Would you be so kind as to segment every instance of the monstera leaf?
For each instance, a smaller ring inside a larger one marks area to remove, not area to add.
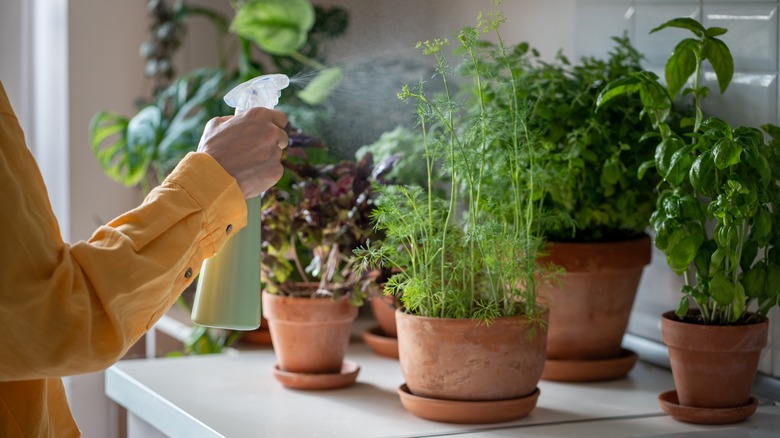
[[[140,184],[146,189],[146,176],[153,169],[160,180],[166,176],[187,152],[195,150],[200,136],[208,120],[215,116],[225,114],[226,109],[220,100],[226,86],[224,72],[213,69],[202,69],[183,76],[161,93],[155,102],[144,107],[136,115],[129,119],[119,114],[108,112],[97,113],[91,122],[90,133],[92,151],[106,174],[114,180],[130,187]]]

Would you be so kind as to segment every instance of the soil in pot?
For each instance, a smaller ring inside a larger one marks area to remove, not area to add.
[[[468,411],[469,405],[476,410],[486,402],[534,399],[531,403],[524,403],[524,409],[518,409],[508,418],[495,419],[487,418],[482,421],[477,417],[469,422],[484,422],[507,421],[525,416],[535,407],[535,400],[538,395],[537,385],[544,367],[546,336],[543,322],[530,322],[524,316],[497,318],[487,325],[479,320],[419,317],[396,310],[396,319],[398,330],[399,358],[407,392],[417,400],[425,400],[429,403],[408,404],[410,397],[402,397],[402,402],[407,409],[417,416],[438,421],[457,422],[463,420],[455,416],[442,418],[439,412],[428,412],[424,408],[438,405],[437,401],[446,401]],[[450,412],[457,412],[451,406]]]
[[[341,372],[351,334],[352,324],[359,310],[345,299],[291,297],[276,295],[263,292],[263,312],[268,321],[279,369],[286,372],[312,374],[337,374]]]
[[[761,350],[766,346],[768,337],[768,322],[766,318],[755,315],[756,324],[722,326],[683,322],[672,311],[662,314],[662,337],[668,348],[679,405],[691,408],[732,410],[752,404],[750,394],[757,370]]]
[[[566,270],[557,280],[541,282],[539,292],[541,297],[550,308],[550,316],[547,355],[550,365],[545,370],[542,379],[569,381],[592,381],[619,378],[628,373],[636,361],[636,355],[632,352],[624,350],[621,345],[643,270],[651,258],[651,241],[647,235],[637,239],[619,242],[601,243],[552,243],[547,246],[548,254],[539,261],[546,264],[552,263]],[[594,361],[594,370],[603,372],[581,372],[584,361]]]

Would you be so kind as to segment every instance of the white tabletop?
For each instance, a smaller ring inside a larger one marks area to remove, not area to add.
[[[490,425],[464,425],[439,423],[417,418],[403,408],[396,392],[403,380],[398,361],[378,356],[362,343],[352,343],[346,357],[362,366],[357,382],[348,388],[323,391],[303,391],[284,388],[271,374],[276,358],[270,348],[219,355],[121,361],[106,371],[106,392],[109,397],[152,426],[172,437],[411,437],[453,435],[504,437],[515,436],[573,436],[614,437],[724,431],[770,431],[768,435],[744,435],[749,436],[780,436],[780,407],[764,406],[748,421],[737,426],[703,427],[677,422],[662,413],[657,401],[658,394],[674,387],[670,371],[640,361],[626,378],[615,381],[585,384],[567,384],[542,381],[539,385],[541,392],[537,406],[528,417],[517,421]]]

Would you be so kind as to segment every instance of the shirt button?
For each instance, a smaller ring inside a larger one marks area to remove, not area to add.
[[[226,229],[226,234],[230,234],[233,228],[232,224],[229,224]]]
[[[189,279],[192,275],[192,273],[193,273],[191,268],[188,268],[185,273],[184,275],[185,279]]]

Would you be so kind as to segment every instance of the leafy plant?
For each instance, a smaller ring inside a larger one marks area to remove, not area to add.
[[[372,273],[353,271],[351,256],[354,249],[382,235],[370,225],[370,215],[374,208],[377,195],[375,185],[383,184],[383,174],[393,168],[382,163],[374,167],[371,155],[366,155],[359,161],[341,161],[337,163],[313,164],[304,154],[303,159],[289,159],[284,162],[290,180],[264,192],[262,204],[262,277],[268,292],[287,295],[312,294],[312,290],[302,290],[297,286],[304,281],[320,283],[313,296],[323,295],[337,297],[346,295],[354,305],[360,305],[371,288],[377,287]]]
[[[130,187],[138,185],[146,192],[159,183],[187,153],[195,150],[208,119],[233,113],[220,99],[235,85],[266,72],[282,72],[291,76],[307,66],[314,77],[298,95],[287,98],[300,108],[294,113],[306,118],[306,111],[316,114],[309,117],[316,118],[319,112],[311,110],[311,106],[320,104],[340,79],[340,71],[326,68],[316,60],[317,49],[324,35],[336,36],[343,32],[346,21],[340,9],[313,8],[308,1],[255,0],[238,2],[236,15],[232,23],[215,11],[178,2],[173,9],[166,9],[162,0],[149,0],[153,11],[163,8],[156,18],[168,20],[161,24],[155,24],[150,30],[156,39],[163,27],[174,33],[176,42],[183,37],[185,17],[195,15],[206,16],[217,30],[219,41],[226,39],[229,31],[236,32],[240,45],[236,70],[227,69],[227,57],[221,56],[219,68],[198,69],[184,74],[167,87],[160,87],[156,81],[154,97],[148,102],[143,102],[138,112],[130,118],[114,112],[100,111],[93,117],[90,127],[91,148],[106,174],[114,180]],[[170,47],[148,41],[141,48],[141,54],[158,65],[162,56],[169,61],[178,43]],[[272,63],[264,65],[254,57],[252,41],[273,56]],[[312,38],[312,43],[307,45],[307,38]]]
[[[382,133],[374,143],[362,146],[355,152],[355,157],[359,160],[370,153],[378,161],[393,160],[393,169],[387,174],[387,178],[394,183],[405,184],[425,185],[427,181],[427,170],[424,162],[418,158],[424,153],[422,135],[403,126],[399,126],[392,130]]]
[[[493,89],[502,88],[512,96],[508,110],[497,110],[489,105],[483,93],[478,93],[474,112],[451,89],[451,71],[443,50],[451,43],[444,38],[417,44],[424,54],[434,57],[438,79],[442,81],[443,93],[433,96],[426,94],[422,80],[416,87],[404,86],[398,98],[416,103],[418,120],[423,135],[425,151],[416,157],[426,163],[427,181],[425,188],[411,185],[381,187],[376,211],[372,215],[377,227],[387,234],[383,241],[370,244],[355,251],[358,268],[383,267],[398,271],[385,283],[385,293],[399,296],[406,311],[418,315],[448,318],[476,318],[488,321],[499,316],[524,315],[532,319],[539,318],[541,309],[536,300],[536,260],[542,240],[539,223],[546,211],[541,201],[546,188],[538,183],[546,163],[540,160],[541,140],[529,125],[530,112],[514,91],[519,87],[520,78],[512,67],[510,49],[503,44],[498,28],[505,20],[500,11],[478,18],[477,28],[463,28],[458,37],[466,65],[460,70],[466,73],[478,91],[483,90],[489,81],[495,81]],[[444,200],[433,195],[436,168],[441,168],[449,197]],[[499,42],[495,50],[479,39],[481,33],[493,32]]]
[[[695,319],[708,324],[739,324],[750,322],[749,307],[755,302],[759,314],[764,315],[777,303],[780,296],[780,220],[775,210],[780,200],[780,152],[778,139],[780,128],[770,125],[763,127],[775,139],[767,144],[761,131],[753,127],[733,127],[718,117],[704,118],[700,105],[710,90],[700,82],[703,61],[708,61],[715,73],[721,93],[727,89],[733,75],[733,63],[730,49],[717,37],[726,33],[726,29],[715,27],[706,28],[691,18],[676,18],[659,26],[650,33],[671,27],[689,30],[695,35],[679,42],[665,66],[666,86],[661,85],[657,76],[650,72],[640,72],[611,83],[598,98],[600,107],[619,95],[638,92],[644,106],[641,114],[648,116],[656,130],[645,135],[648,140],[656,141],[655,158],[642,168],[655,167],[663,179],[660,196],[650,221],[656,233],[655,245],[665,253],[668,264],[675,272],[684,276],[683,294],[676,312],[679,318]],[[673,100],[680,93],[693,97],[694,113],[682,122],[691,130],[683,136],[678,135],[666,123]],[[688,311],[692,301],[701,312],[695,318]]]
[[[640,62],[642,58],[625,36],[613,38],[615,45],[605,60],[585,56],[578,65],[573,65],[560,51],[552,63],[540,61],[538,52],[522,42],[513,52],[513,67],[521,79],[516,90],[517,97],[532,104],[531,128],[539,132],[543,143],[541,154],[545,154],[549,177],[544,180],[546,191],[545,201],[551,209],[567,213],[571,220],[554,221],[546,231],[550,240],[587,242],[631,239],[644,233],[656,199],[654,188],[658,181],[656,174],[636,178],[641,163],[653,158],[653,148],[639,143],[642,133],[653,128],[648,120],[631,116],[641,111],[642,103],[638,96],[622,95],[619,103],[596,111],[596,99],[600,90],[606,83],[642,70]],[[499,108],[509,108],[512,95],[506,92],[500,82],[495,89],[489,81],[484,91],[489,105]]]

